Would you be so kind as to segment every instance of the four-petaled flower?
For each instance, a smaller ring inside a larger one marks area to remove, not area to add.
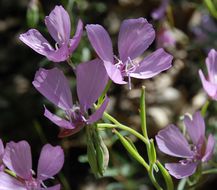
[[[43,37],[39,31],[35,29],[31,29],[29,30],[25,33],[20,35],[20,40],[24,42],[27,45],[38,53],[45,56],[50,60],[55,62],[59,62],[67,60],[78,45],[80,41],[83,31],[83,24],[81,20],[79,20],[77,27],[76,32],[73,38],[71,39],[70,40],[71,25],[70,18],[68,14],[65,9],[61,6],[56,6],[51,12],[45,19],[45,23],[50,34],[55,41],[56,41],[55,48],[53,48],[47,40]]]
[[[108,77],[104,67],[100,59],[96,59],[89,62],[79,64],[76,70],[77,86],[77,93],[79,101],[79,105],[73,104],[72,97],[69,84],[62,71],[56,68],[48,70],[42,68],[37,71],[33,83],[34,87],[43,95],[54,104],[65,112],[66,120],[56,115],[52,114],[46,107],[44,115],[54,123],[60,127],[61,127],[60,137],[64,137],[75,133],[81,130],[85,125],[93,123],[100,119],[108,103],[108,98],[106,98],[100,108],[95,111],[96,112],[89,116],[88,113],[89,110],[97,100],[103,91],[108,81]]]
[[[206,59],[206,65],[208,72],[208,78],[206,79],[202,71],[203,70],[199,70],[199,75],[202,82],[203,87],[206,92],[212,99],[217,100],[217,53],[213,48],[209,53],[207,58]]]
[[[206,162],[210,160],[213,154],[215,143],[214,137],[210,133],[207,142],[205,136],[205,125],[204,120],[201,115],[200,112],[196,112],[191,120],[190,116],[185,116],[184,121],[187,131],[192,143],[190,146],[186,139],[177,127],[173,125],[170,125],[166,128],[160,131],[156,137],[157,144],[160,150],[165,153],[172,156],[176,157],[185,158],[178,163],[167,163],[165,166],[168,170],[171,175],[178,179],[184,178],[189,176],[193,174],[196,170],[197,166],[202,162]]]
[[[124,20],[121,26],[118,39],[118,46],[119,58],[115,56],[113,52],[112,43],[108,33],[101,25],[95,24],[91,24],[86,26],[87,34],[91,44],[100,58],[102,59],[107,72],[110,78],[116,83],[121,84],[125,84],[124,77],[128,77],[129,87],[131,89],[130,82],[130,77],[145,79],[150,78],[171,67],[172,56],[167,53],[162,49],[159,49],[143,59],[142,61],[138,62],[135,59],[143,53],[149,46],[153,41],[155,37],[155,33],[152,25],[148,23],[146,19],[142,18],[132,19]]]
[[[0,172],[0,189],[29,190],[45,190],[43,189],[52,190],[60,190],[60,184],[47,188],[43,182],[44,181],[51,178],[58,173],[61,169],[63,165],[64,161],[64,154],[62,148],[59,146],[52,146],[49,144],[44,145],[41,152],[38,164],[37,173],[37,177],[35,177],[32,168],[32,162],[31,149],[29,145],[26,141],[21,141],[17,143],[13,142],[7,143],[5,150],[5,155],[4,153],[3,161],[6,167],[16,174],[16,178],[13,177],[4,172]]]

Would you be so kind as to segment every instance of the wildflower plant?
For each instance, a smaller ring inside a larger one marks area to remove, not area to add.
[[[61,115],[51,112],[44,104],[44,116],[60,128],[59,137],[63,138],[84,130],[86,136],[88,161],[92,170],[96,177],[102,177],[108,166],[109,160],[109,151],[99,132],[101,130],[111,130],[132,158],[143,166],[154,188],[158,190],[171,190],[175,189],[172,176],[178,179],[187,179],[189,189],[198,182],[204,174],[217,172],[203,166],[212,159],[215,147],[215,138],[211,133],[206,139],[206,125],[203,117],[206,113],[207,105],[202,108],[202,114],[198,111],[192,115],[184,115],[184,123],[187,133],[182,133],[179,128],[172,124],[159,131],[155,138],[159,150],[168,155],[179,158],[178,162],[165,164],[159,158],[153,138],[149,138],[147,130],[145,95],[145,86],[141,87],[140,105],[139,110],[141,125],[141,133],[122,123],[105,111],[109,102],[108,92],[112,83],[119,84],[128,84],[131,90],[131,77],[139,79],[146,79],[151,78],[172,67],[173,56],[162,48],[158,49],[138,62],[137,58],[151,45],[155,38],[155,31],[152,25],[144,18],[136,19],[127,19],[122,22],[118,38],[118,56],[114,55],[111,38],[103,26],[96,24],[88,24],[85,28],[89,40],[98,57],[92,60],[73,66],[73,73],[76,78],[76,89],[77,97],[73,98],[68,79],[65,75],[60,64],[50,68],[39,68],[32,83],[36,90],[51,102],[61,111]],[[39,158],[37,170],[37,174],[33,171],[30,145],[26,141],[10,142],[6,144],[5,149],[0,139],[0,190],[10,190],[14,189],[25,190],[61,190],[61,184],[48,187],[44,181],[51,179],[60,171],[64,163],[64,152],[60,146],[44,145]],[[65,62],[72,63],[71,56],[79,44],[83,33],[83,24],[80,19],[74,36],[70,39],[71,23],[69,15],[63,6],[56,6],[45,19],[46,26],[55,43],[55,48],[35,29],[31,29],[25,33],[20,35],[20,40],[38,53],[45,56],[49,60],[55,62]],[[206,78],[200,69],[199,73],[203,86],[207,94],[216,101],[216,52],[213,48],[209,53],[206,63],[208,71],[208,78]],[[147,158],[143,157],[130,138],[122,133],[124,131],[136,137],[146,146]],[[153,15],[156,19],[163,16],[170,1],[163,1],[162,5]],[[186,189],[187,180],[185,180],[179,190]],[[160,174],[164,178],[164,183],[155,176]]]

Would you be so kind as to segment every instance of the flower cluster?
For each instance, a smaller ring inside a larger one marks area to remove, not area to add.
[[[60,128],[59,137],[66,137],[78,132],[83,128],[87,126],[87,139],[91,142],[87,145],[92,170],[101,169],[99,173],[102,174],[108,163],[108,152],[96,130],[88,131],[97,122],[106,114],[105,111],[109,101],[107,94],[109,86],[112,81],[117,84],[128,84],[131,90],[131,77],[139,79],[146,79],[151,78],[168,69],[172,66],[173,56],[168,53],[162,48],[158,49],[140,60],[140,56],[145,52],[155,39],[155,32],[152,25],[144,18],[124,20],[121,24],[117,42],[118,46],[118,55],[114,54],[111,38],[103,26],[96,24],[87,24],[85,28],[89,40],[98,57],[92,60],[77,65],[73,71],[76,77],[76,82],[77,102],[72,97],[69,81],[61,69],[56,67],[47,69],[43,68],[39,68],[32,83],[35,89],[61,110],[61,116],[51,112],[45,105],[44,108],[44,116]],[[14,142],[9,142],[4,149],[2,141],[0,139],[0,189],[40,190],[45,189],[56,190],[60,190],[60,184],[47,188],[43,181],[51,178],[59,172],[63,165],[64,161],[64,155],[61,147],[48,144],[43,146],[38,163],[37,174],[36,176],[32,169],[32,164],[31,149],[29,145],[26,141]],[[199,111],[191,117],[187,115],[184,118],[184,123],[187,130],[188,136],[184,136],[175,125],[170,125],[159,132],[156,136],[156,141],[158,146],[161,151],[171,156],[184,158],[177,163],[168,163],[165,165],[170,174],[178,179],[188,177],[195,173],[198,167],[211,159],[214,151],[215,141],[214,137],[210,134],[206,140],[205,133],[205,123]],[[20,40],[38,53],[44,56],[49,60],[55,62],[71,62],[71,55],[79,45],[83,32],[83,24],[81,20],[78,21],[77,28],[73,38],[71,38],[71,23],[70,18],[66,10],[61,6],[56,6],[45,19],[45,23],[49,33],[55,42],[54,47],[46,40],[38,30],[34,29],[30,29],[25,33],[20,35]],[[134,131],[132,134],[143,140],[146,144],[150,166],[145,162],[131,142],[117,131],[113,130],[127,150],[141,163],[145,166],[154,185],[159,189],[161,189],[155,180],[153,167],[158,167],[162,170],[161,166],[157,165],[156,153],[153,141],[149,139],[146,130],[145,113],[144,90],[141,96],[141,112],[143,136]],[[206,79],[201,69],[199,73],[204,88],[207,93],[212,99],[217,100],[217,51],[211,50],[206,61],[208,72],[208,76]],[[164,17],[169,0],[164,0],[161,6],[152,15],[154,19],[160,19]],[[161,44],[166,43],[175,45],[175,38],[170,38],[171,34],[166,30],[162,30],[161,37],[159,41]],[[115,124],[101,125],[101,127],[114,128],[118,126],[121,130],[129,128],[109,116],[111,122]],[[95,138],[92,142],[90,138]],[[133,132],[133,129],[127,131]]]
[[[10,190],[14,189],[25,190],[33,190],[31,189],[38,190],[46,189],[53,190],[60,190],[60,184],[47,188],[43,181],[50,179],[60,171],[63,165],[64,161],[64,154],[62,148],[59,146],[53,146],[49,144],[44,145],[41,152],[38,163],[37,171],[37,175],[35,178],[35,174],[32,168],[32,161],[31,150],[30,146],[27,141],[11,142],[7,143],[5,149],[1,140],[0,139],[1,153],[1,168],[5,168],[0,173],[0,189],[6,189]]]

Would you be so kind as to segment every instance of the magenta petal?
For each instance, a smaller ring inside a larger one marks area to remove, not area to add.
[[[194,114],[192,120],[187,114],[184,118],[184,123],[186,127],[188,133],[194,145],[198,145],[198,143],[199,143],[205,139],[205,124],[204,120],[199,111]]]
[[[58,126],[62,128],[69,129],[75,129],[75,126],[73,124],[66,120],[61,118],[58,116],[52,113],[45,107],[45,109],[44,116],[46,117],[51,121]]]
[[[37,179],[42,180],[42,181],[52,177],[58,173],[61,169],[64,163],[64,154],[63,149],[59,146],[53,146],[49,144],[45,144],[47,145],[44,145],[41,151],[41,152],[38,164],[37,175]]]
[[[20,35],[19,39],[23,42],[28,46],[38,53],[42,55],[47,56],[50,52],[54,51],[54,50],[47,40],[43,37],[39,31],[35,29],[31,29],[27,31],[27,32]]]
[[[69,50],[70,54],[76,49],[79,44],[80,41],[83,33],[83,22],[80,20],[79,19],[77,26],[76,32],[73,38],[71,40],[70,38],[69,45]]]
[[[46,188],[41,188],[41,190],[60,190],[61,187],[60,184],[50,187]]]
[[[170,175],[174,176],[175,178],[180,179],[190,176],[195,173],[197,166],[198,163],[197,162],[194,162],[186,164],[176,163],[171,163],[165,164],[166,169],[169,171]]]
[[[106,97],[106,98],[103,103],[100,107],[100,108],[95,111],[89,118],[87,121],[88,124],[91,124],[97,121],[102,118],[104,112],[108,104],[109,100],[110,99]]]
[[[180,131],[177,127],[173,125],[170,125],[164,129],[160,130],[156,136],[156,141],[159,149],[166,154],[177,157],[189,158],[193,156],[193,152],[191,150],[187,141]]]
[[[65,9],[61,6],[55,6],[55,7],[47,17],[46,15],[45,22],[49,32],[55,41],[60,45],[64,43],[68,43],[70,37],[71,25],[70,18],[68,14]]]
[[[162,19],[165,15],[166,9],[169,3],[169,0],[162,0],[162,2],[159,8],[155,9],[152,13],[151,15],[153,19],[157,20]]]
[[[99,59],[94,59],[94,60],[80,64],[78,66],[76,71],[77,77],[77,92],[79,100],[81,107],[83,110],[81,111],[85,111],[91,107],[97,100],[103,91],[108,81],[108,76],[101,60]]]
[[[24,179],[28,179],[31,177],[32,173],[31,174],[32,166],[32,162],[31,149],[29,145],[26,141],[19,141],[18,143],[12,142],[7,143],[5,150],[5,153],[3,159],[4,164],[11,170],[17,174],[18,176]]]
[[[206,64],[208,72],[208,74],[210,82],[211,82],[217,85],[217,52],[213,49],[211,50],[210,51],[207,58],[206,59]]]
[[[212,82],[207,81],[205,77],[204,76],[203,72],[200,70],[199,71],[199,75],[202,82],[203,87],[207,94],[212,98],[216,100],[217,100],[217,85],[210,83]]]
[[[32,83],[36,89],[50,101],[60,108],[66,110],[71,109],[73,104],[72,103],[72,97],[70,88],[68,80],[65,77],[62,71],[57,68],[55,68],[48,70],[41,68],[36,72],[34,80]]]
[[[26,190],[26,187],[20,182],[14,178],[3,172],[0,172],[0,190]]]
[[[137,66],[136,70],[131,73],[130,72],[130,76],[135,78],[144,79],[150,78],[156,75],[165,70],[169,69],[172,65],[171,65],[173,57],[170,54],[166,53],[162,48],[157,50],[148,56],[143,59],[144,60],[140,62],[138,68]]]
[[[122,22],[118,38],[118,49],[120,58],[123,63],[125,63],[128,59],[129,56],[131,60],[141,55],[150,45],[153,41],[155,37],[155,32],[151,24],[148,23],[146,19],[142,18],[137,18],[139,19],[129,19],[125,20]]]
[[[107,32],[101,25],[95,24],[88,24],[90,25],[86,25],[86,29],[88,37],[89,40],[92,46],[100,58],[104,61],[113,63],[114,61],[113,56],[113,52],[112,43],[108,33]]]
[[[210,160],[213,155],[214,151],[215,143],[215,137],[214,139],[213,135],[210,134],[208,138],[208,141],[207,141],[205,153],[202,159],[202,162],[206,162]]]

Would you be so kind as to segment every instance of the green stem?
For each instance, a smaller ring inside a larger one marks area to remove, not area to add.
[[[146,122],[146,113],[145,98],[145,86],[142,86],[140,101],[140,109],[141,125],[142,131],[145,138],[148,139],[147,129]]]
[[[115,123],[115,124],[99,123],[97,125],[98,128],[107,128],[112,129],[116,128],[130,132],[132,134],[142,141],[147,145],[149,145],[149,143],[147,139],[142,136],[144,135],[142,135],[133,129],[124,125]]]
[[[112,83],[112,82],[113,81],[109,80],[104,90],[98,100],[98,101],[97,107],[100,107],[103,101],[105,96],[109,89]]]
[[[163,190],[157,182],[154,176],[153,169],[153,163],[150,164],[150,167],[146,162],[140,155],[137,151],[117,130],[113,130],[120,140],[128,152],[140,163],[145,167],[148,172],[150,178],[152,183],[157,190]]]
[[[117,130],[113,130],[113,131],[118,137],[127,151],[141,164],[145,167],[148,172],[149,172],[150,168],[148,164],[146,162],[140,155],[127,140],[127,139],[124,138]]]
[[[167,189],[168,190],[174,190],[174,185],[171,177],[168,172],[164,167],[158,160],[156,163],[160,170],[163,176],[166,183]]]
[[[217,168],[212,168],[214,169],[210,169],[208,170],[202,171],[202,175],[212,174],[216,174],[217,172]]]
[[[205,117],[208,107],[210,103],[209,100],[206,100],[206,101],[201,110],[201,114],[204,118]]]

